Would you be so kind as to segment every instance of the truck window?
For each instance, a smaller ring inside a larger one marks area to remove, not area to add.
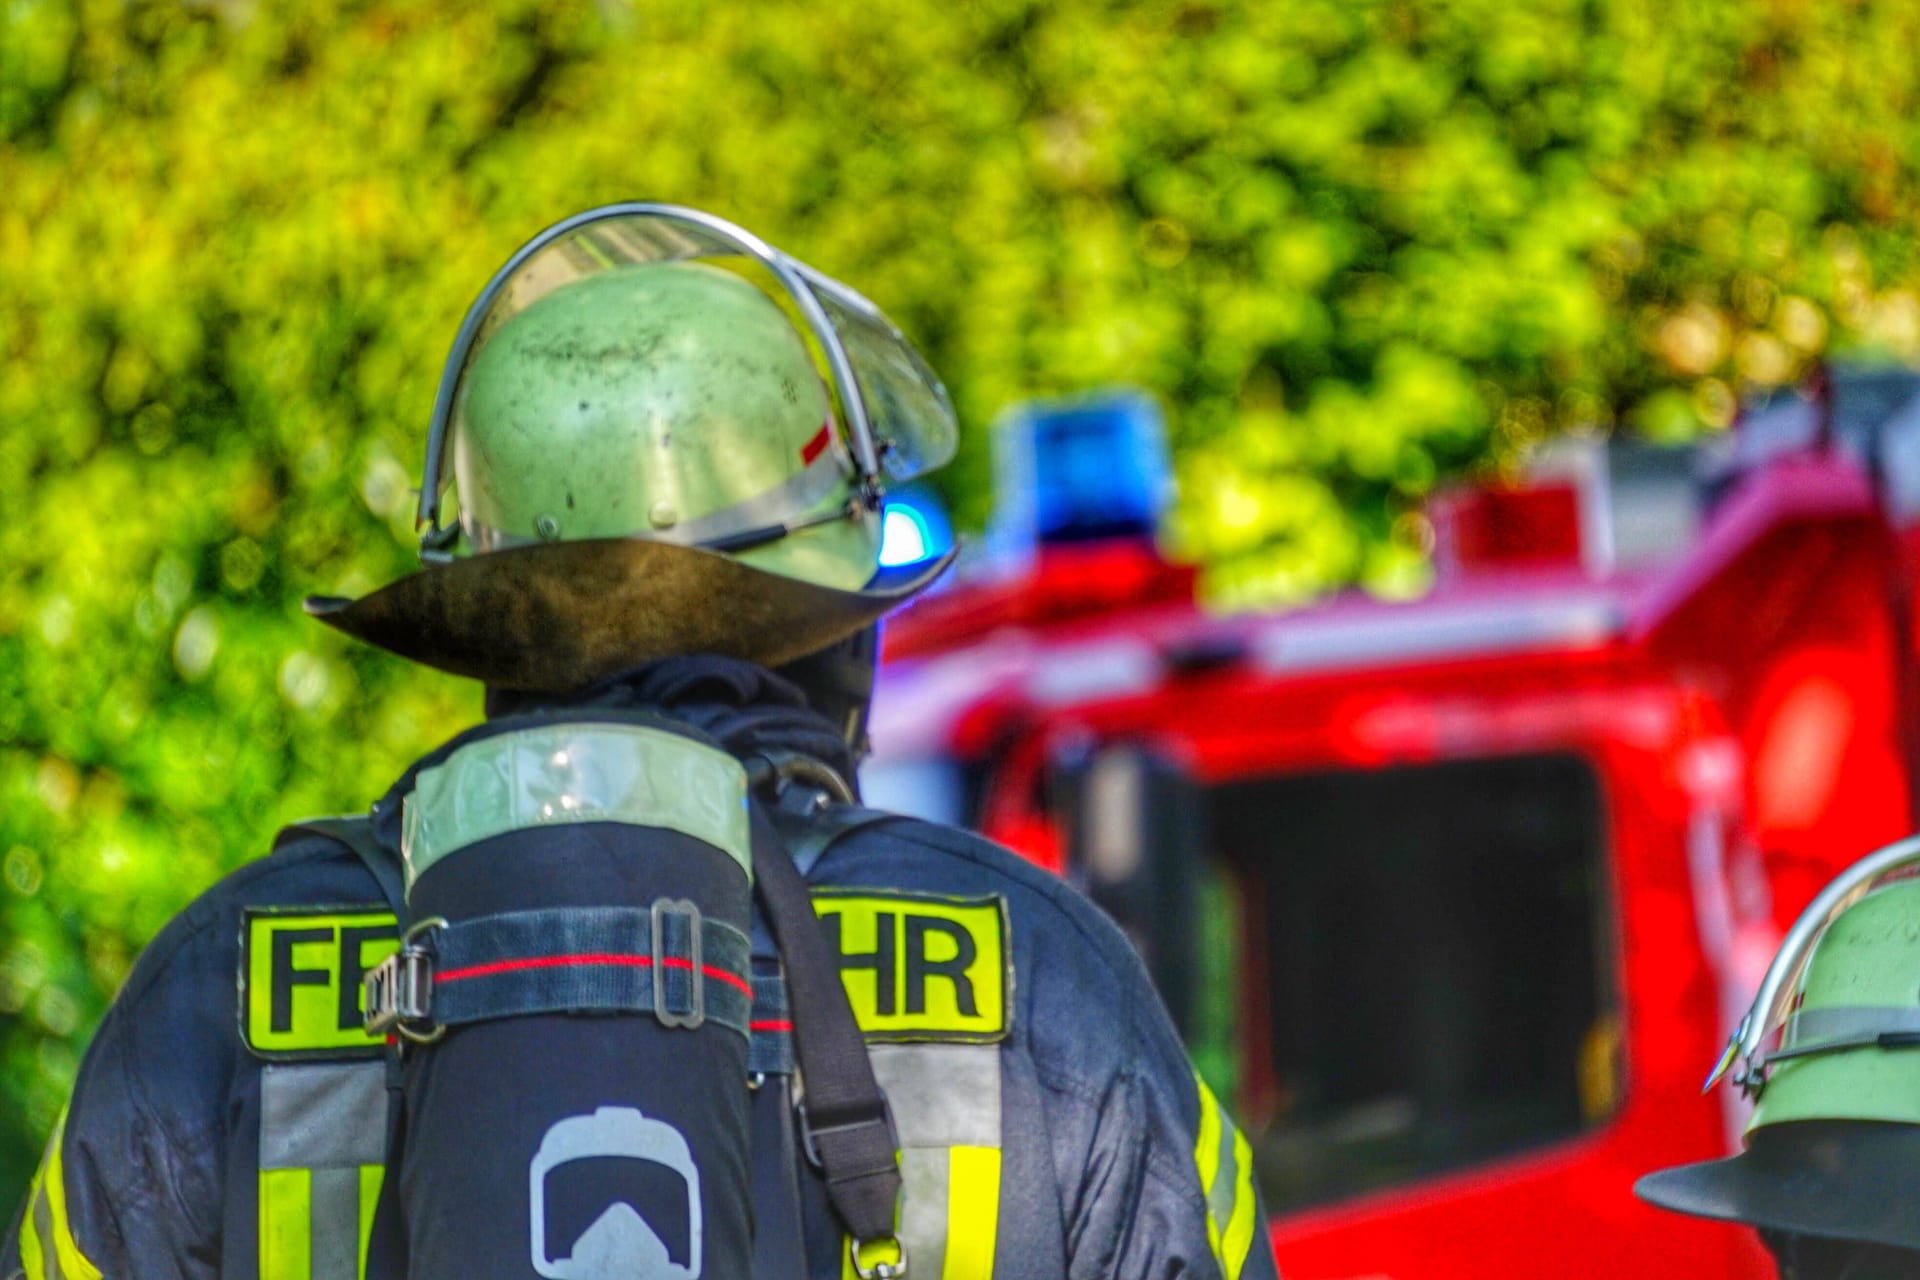
[[[1212,789],[1212,840],[1248,903],[1251,965],[1242,995],[1262,1032],[1247,1073],[1259,1086],[1248,1123],[1268,1209],[1274,1213],[1347,1198],[1570,1138],[1599,1123],[1615,1107],[1616,1007],[1600,787],[1588,765],[1573,756],[1543,756],[1241,780]]]

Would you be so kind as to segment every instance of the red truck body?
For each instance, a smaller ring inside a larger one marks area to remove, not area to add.
[[[969,824],[1091,889],[1138,941],[1204,1068],[1228,1085],[1253,1148],[1282,1271],[1293,1280],[1496,1280],[1500,1277],[1763,1277],[1773,1272],[1749,1231],[1659,1213],[1630,1194],[1640,1173],[1735,1150],[1742,1117],[1725,1089],[1704,1097],[1700,1086],[1786,926],[1823,883],[1853,859],[1914,828],[1914,537],[1899,513],[1901,431],[1876,409],[1870,429],[1838,434],[1817,402],[1780,403],[1719,452],[1588,449],[1521,487],[1455,491],[1430,506],[1438,578],[1423,598],[1398,604],[1352,595],[1283,613],[1223,616],[1200,607],[1191,571],[1163,562],[1145,537],[1041,544],[1012,569],[974,574],[889,623],[866,785],[873,800]]]

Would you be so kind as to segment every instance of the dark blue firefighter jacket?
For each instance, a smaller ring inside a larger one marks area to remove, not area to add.
[[[1247,1145],[1194,1072],[1139,962],[1118,929],[1070,887],[972,834],[892,817],[848,832],[806,870],[822,915],[838,933],[845,982],[899,1130],[905,1186],[900,1222],[914,1280],[1190,1277],[1276,1280]],[[0,1245],[0,1277],[77,1280],[355,1280],[364,1273],[367,1232],[385,1171],[386,1068],[359,1028],[358,974],[395,947],[394,921],[376,879],[347,847],[307,836],[225,878],[175,919],[148,947],[90,1045],[69,1107],[14,1228]],[[789,1273],[826,1280],[843,1275],[844,1247],[817,1178],[797,1154],[786,1107],[755,1105],[756,1222],[794,1220],[807,1260]],[[752,1062],[776,1074],[790,1068],[777,999],[756,1008]],[[690,717],[731,747],[727,716]],[[391,838],[395,827],[376,805],[376,829]],[[763,1174],[768,1163],[790,1171],[791,1184]]]

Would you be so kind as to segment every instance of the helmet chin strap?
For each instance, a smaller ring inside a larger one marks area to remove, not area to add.
[[[858,763],[871,753],[866,731],[879,653],[879,624],[873,624],[826,648],[774,669],[776,674],[801,688],[813,709],[832,720],[841,730]]]

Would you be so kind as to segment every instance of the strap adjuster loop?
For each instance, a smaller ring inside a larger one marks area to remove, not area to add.
[[[655,1018],[667,1028],[697,1029],[706,1021],[706,1000],[702,916],[696,904],[686,899],[662,899],[655,900],[651,907],[652,975]],[[686,973],[685,1000],[669,999],[672,989],[680,984],[671,981],[670,968]],[[688,954],[684,957],[672,954],[669,945],[670,930],[675,935],[685,937]]]

